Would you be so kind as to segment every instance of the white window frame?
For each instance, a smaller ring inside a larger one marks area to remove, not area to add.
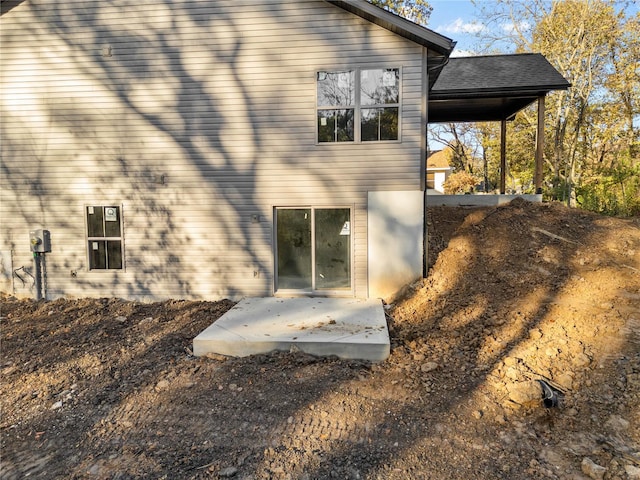
[[[402,106],[403,94],[402,90],[403,80],[403,69],[399,66],[386,66],[373,65],[369,66],[362,66],[347,68],[329,68],[316,71],[315,82],[315,88],[316,108],[314,124],[315,124],[315,137],[316,145],[342,145],[365,144],[388,143],[401,143],[402,135]],[[361,105],[361,76],[362,72],[368,70],[398,70],[399,74],[398,99],[398,103],[367,105]],[[320,106],[318,103],[318,81],[320,73],[331,73],[335,74],[345,72],[355,72],[355,86],[354,105],[340,105]],[[390,140],[368,140],[364,141],[361,139],[362,121],[361,109],[375,109],[377,108],[398,108],[398,138]],[[318,113],[324,110],[328,111],[333,110],[340,110],[344,109],[354,109],[354,141],[343,141],[319,142]]]

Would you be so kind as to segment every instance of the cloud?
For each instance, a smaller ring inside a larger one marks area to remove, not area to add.
[[[462,57],[467,57],[476,56],[480,55],[477,51],[468,50],[460,49],[462,50],[454,49],[450,56],[451,58]]]
[[[446,25],[439,26],[435,31],[454,34],[476,34],[481,32],[486,29],[486,26],[476,21],[469,22],[465,22],[462,18],[458,18],[450,23]]]
[[[527,31],[532,27],[526,20],[521,22],[515,23],[509,22],[502,25],[501,27],[504,32],[510,34],[518,32],[518,31],[523,32]]]

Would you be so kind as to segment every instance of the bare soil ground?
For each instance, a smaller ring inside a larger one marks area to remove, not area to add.
[[[392,343],[391,357],[381,364],[312,357],[294,351],[241,358],[194,358],[189,351],[193,337],[232,306],[231,301],[213,302],[171,301],[149,305],[116,299],[66,299],[44,302],[6,298],[1,299],[1,478],[178,479],[230,478],[245,479],[640,479],[640,219],[613,219],[549,204],[530,204],[517,200],[506,206],[485,209],[431,208],[429,214],[431,271],[428,278],[407,288],[403,299],[387,307]],[[553,387],[560,405],[545,409],[540,379]]]

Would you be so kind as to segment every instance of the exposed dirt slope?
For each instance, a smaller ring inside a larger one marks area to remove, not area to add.
[[[241,359],[194,358],[189,351],[193,337],[233,305],[229,302],[172,302],[142,304],[113,299],[90,299],[38,302],[2,298],[1,429],[2,443],[0,478],[73,478],[406,479],[640,478],[640,220],[611,219],[561,207],[516,201],[504,207],[484,209],[433,208],[429,212],[432,267],[429,278],[412,286],[403,301],[387,306],[393,346],[390,359],[380,365],[312,357],[297,353],[276,353]],[[544,409],[540,379],[553,387],[561,405]]]

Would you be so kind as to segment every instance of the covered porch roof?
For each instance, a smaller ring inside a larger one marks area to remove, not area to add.
[[[500,193],[505,194],[506,174],[506,122],[513,119],[517,112],[537,100],[538,104],[534,181],[536,193],[542,193],[545,96],[551,91],[569,89],[570,83],[540,54],[531,53],[524,54],[450,58],[443,68],[428,96],[428,123],[501,121],[500,172]]]
[[[571,85],[540,53],[517,54],[451,58],[443,68],[429,95],[429,123],[512,120],[517,112],[551,91],[568,89]]]

